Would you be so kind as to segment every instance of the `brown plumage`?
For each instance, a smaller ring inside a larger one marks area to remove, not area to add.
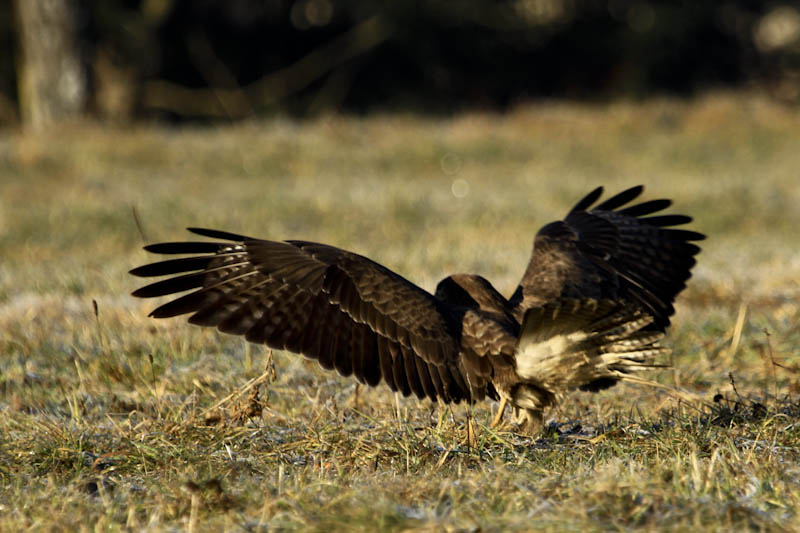
[[[213,230],[190,228],[191,232],[216,240],[212,242],[179,242],[148,245],[144,248],[153,253],[190,255],[138,267],[130,272],[137,276],[173,276],[138,289],[133,294],[139,297],[155,297],[191,291],[156,308],[150,315],[158,319],[191,313],[188,322],[243,336],[249,341],[299,353],[317,360],[321,366],[375,387],[383,380],[394,391],[445,402],[478,401],[488,396],[510,402],[521,418],[523,431],[532,434],[540,428],[544,410],[574,388],[597,390],[632,377],[633,371],[654,366],[652,358],[666,351],[656,344],[669,324],[674,298],[685,286],[699,248],[690,242],[705,238],[701,233],[670,228],[692,221],[684,215],[646,216],[670,206],[670,200],[653,200],[624,207],[644,190],[641,186],[626,190],[592,208],[602,193],[599,187],[579,202],[563,220],[546,225],[537,234],[530,263],[515,293],[507,300],[479,275],[457,274],[443,279],[433,295],[370,259],[331,246],[303,241],[274,242]]]

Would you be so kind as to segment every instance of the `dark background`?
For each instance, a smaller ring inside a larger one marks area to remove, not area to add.
[[[205,120],[282,113],[305,116],[333,110],[360,113],[389,109],[447,113],[469,108],[502,110],[536,98],[565,98],[595,101],[657,94],[687,96],[712,88],[757,87],[785,100],[797,101],[800,66],[800,7],[798,2],[722,1],[596,0],[395,1],[380,0],[78,0],[77,13],[81,56],[89,82],[88,114],[121,119]],[[13,9],[9,1],[0,4],[0,115],[13,121],[18,101],[15,67],[18,52]]]

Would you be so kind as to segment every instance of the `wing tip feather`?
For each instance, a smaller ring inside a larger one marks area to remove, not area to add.
[[[576,204],[572,208],[569,213],[573,213],[587,210],[599,197],[603,194],[604,188],[603,186],[598,186],[585,196]]]
[[[225,231],[205,228],[193,227],[187,227],[186,230],[192,233],[203,236],[213,238],[236,242],[241,242],[255,239],[246,236]]]

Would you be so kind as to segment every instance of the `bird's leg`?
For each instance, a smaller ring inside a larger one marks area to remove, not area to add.
[[[501,399],[500,405],[497,413],[490,425],[491,428],[495,428],[500,424],[503,419],[505,408],[508,400],[504,395]]]
[[[356,382],[352,399],[353,407],[354,408],[352,409],[359,410],[359,387],[360,383]]]

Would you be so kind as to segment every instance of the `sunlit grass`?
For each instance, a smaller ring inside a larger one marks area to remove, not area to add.
[[[111,129],[98,125],[73,126],[35,137],[5,131],[0,144],[0,529],[171,529],[441,529],[445,530],[691,528],[800,529],[800,447],[797,356],[800,343],[800,149],[800,112],[750,95],[714,95],[689,102],[655,101],[598,106],[550,103],[521,108],[509,115],[471,114],[445,120],[410,116],[328,117],[301,124],[283,119],[225,127]],[[186,325],[180,320],[154,321],[145,317],[153,305],[128,296],[137,283],[126,271],[150,259],[140,246],[148,241],[185,239],[184,226],[209,226],[271,239],[297,238],[327,242],[368,255],[430,290],[441,277],[459,271],[482,274],[510,294],[525,267],[535,231],[600,183],[610,192],[644,182],[648,198],[667,196],[709,236],[670,332],[673,369],[650,376],[701,396],[708,405],[684,403],[661,390],[621,386],[597,395],[576,394],[549,417],[556,431],[533,441],[487,427],[493,404],[475,406],[470,412],[478,428],[478,447],[464,445],[466,410],[395,397],[383,386],[370,391],[294,355],[274,352],[275,374],[267,367],[267,352],[237,339]]]

